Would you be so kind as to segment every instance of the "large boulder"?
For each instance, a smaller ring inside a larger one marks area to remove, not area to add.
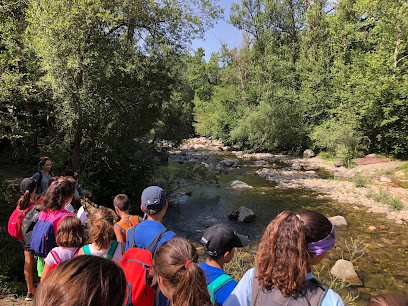
[[[228,219],[232,220],[236,220],[237,222],[241,222],[248,223],[254,221],[256,217],[255,213],[250,209],[242,206],[227,215]]]
[[[244,182],[238,180],[234,180],[229,183],[229,186],[234,189],[244,189],[251,188],[253,187]]]
[[[306,149],[303,153],[303,157],[306,158],[310,158],[316,156],[315,152],[314,151],[310,149]]]
[[[333,276],[346,281],[355,286],[361,286],[362,282],[359,278],[351,262],[343,259],[338,259],[335,264],[330,271]]]
[[[335,226],[341,227],[344,226],[348,226],[346,219],[342,216],[334,216],[329,218],[328,218],[332,223]]]

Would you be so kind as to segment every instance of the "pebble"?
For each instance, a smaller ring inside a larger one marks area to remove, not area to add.
[[[377,228],[374,226],[369,226],[368,229],[369,232],[373,232],[376,231]]]

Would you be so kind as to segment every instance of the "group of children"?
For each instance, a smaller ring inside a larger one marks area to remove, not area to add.
[[[62,177],[50,184],[41,203],[39,220],[51,223],[55,238],[48,234],[46,244],[53,246],[44,256],[44,269],[38,264],[41,280],[38,290],[34,289],[32,272],[34,263],[32,247],[22,240],[26,260],[25,273],[28,289],[27,299],[33,298],[36,305],[195,305],[345,305],[339,295],[315,279],[311,273],[312,266],[320,262],[335,244],[335,227],[324,215],[314,211],[305,211],[298,213],[284,211],[274,218],[265,230],[256,256],[255,267],[249,270],[238,283],[224,272],[223,267],[234,257],[234,248],[248,246],[248,237],[237,233],[225,224],[217,224],[207,229],[201,238],[206,254],[205,262],[198,264],[198,252],[192,244],[166,228],[162,222],[168,206],[164,190],[157,186],[150,186],[143,191],[141,198],[141,210],[145,213],[144,218],[131,215],[129,200],[125,194],[116,195],[113,202],[116,214],[121,218],[115,223],[116,215],[107,207],[100,207],[92,214],[86,228],[88,232],[85,236],[84,226],[78,217],[64,208],[71,203],[75,193],[75,184],[66,177]],[[16,207],[26,214],[37,206],[35,199],[37,183],[33,178],[22,180],[21,187],[24,194]],[[30,241],[35,245],[37,239],[34,235],[41,233],[36,223]],[[132,263],[140,264],[136,270],[129,270]],[[134,273],[145,273],[135,282]],[[155,299],[145,299],[151,292],[155,293]],[[138,298],[137,287],[142,289]]]

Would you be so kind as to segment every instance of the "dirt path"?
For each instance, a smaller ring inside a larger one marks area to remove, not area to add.
[[[11,296],[8,296],[0,298],[0,305],[4,306],[23,305],[31,305],[34,303],[31,301],[25,301],[24,298],[18,298]]]

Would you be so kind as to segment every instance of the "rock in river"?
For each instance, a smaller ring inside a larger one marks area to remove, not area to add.
[[[239,162],[240,163],[238,159],[224,159],[226,160],[222,160],[221,163],[222,164],[228,167],[234,167],[239,166]]]
[[[234,180],[229,183],[229,186],[234,189],[242,189],[251,188],[253,187],[244,182],[238,180]]]
[[[335,226],[341,227],[342,226],[348,226],[346,219],[342,216],[336,216],[328,218],[333,224]]]
[[[351,262],[343,259],[338,259],[335,264],[330,271],[333,276],[346,281],[350,282],[351,285],[357,286],[361,286],[362,282],[359,278]]]
[[[237,222],[241,222],[248,223],[254,221],[256,217],[255,213],[250,209],[242,206],[240,207],[229,214],[227,215],[228,219],[232,220],[236,220]]]

